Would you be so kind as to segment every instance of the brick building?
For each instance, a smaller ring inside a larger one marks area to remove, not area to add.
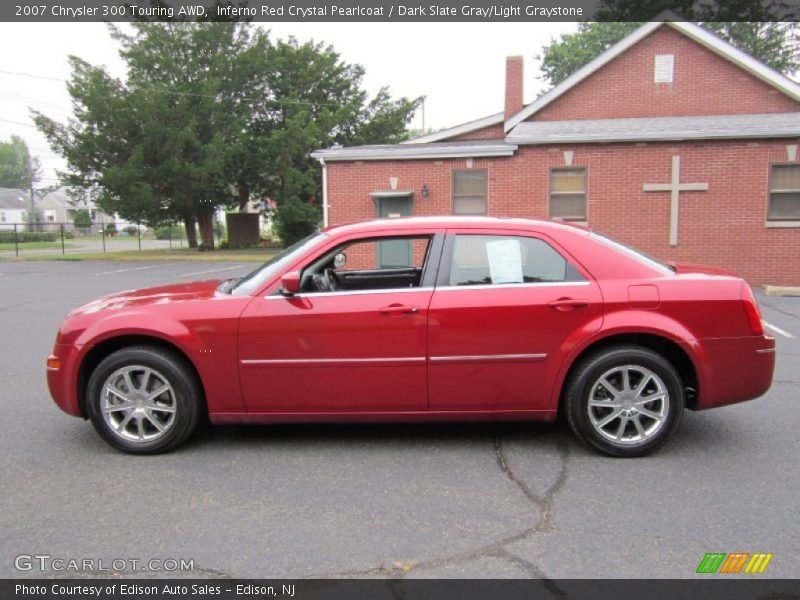
[[[373,218],[403,215],[480,214],[564,219],[579,222],[664,260],[715,265],[731,269],[755,284],[800,285],[800,163],[797,150],[800,137],[800,86],[693,23],[675,21],[647,23],[528,106],[523,105],[523,64],[520,56],[506,59],[505,111],[400,144],[334,148],[313,153],[323,166],[325,222],[332,225]]]

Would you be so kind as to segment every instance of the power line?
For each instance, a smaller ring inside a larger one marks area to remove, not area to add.
[[[34,128],[36,128],[36,126],[32,124],[19,122],[17,121],[9,120],[0,118],[0,122],[3,122],[16,125]]]

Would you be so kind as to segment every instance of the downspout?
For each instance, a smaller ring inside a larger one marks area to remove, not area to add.
[[[322,197],[323,219],[323,227],[328,227],[329,222],[328,211],[328,201],[327,178],[327,167],[324,158],[318,158],[319,161],[322,167]]]

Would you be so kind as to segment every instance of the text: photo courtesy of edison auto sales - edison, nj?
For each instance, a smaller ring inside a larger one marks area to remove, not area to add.
[[[605,454],[627,457],[643,456],[663,445],[677,428],[685,410],[702,410],[758,398],[770,388],[775,358],[775,339],[765,335],[755,298],[744,280],[714,269],[659,263],[596,232],[561,223],[515,219],[446,217],[396,219],[333,227],[305,238],[243,278],[179,284],[107,295],[72,311],[63,322],[47,364],[49,389],[57,404],[68,414],[89,419],[106,442],[127,453],[144,454],[171,451],[187,439],[204,418],[213,423],[248,423],[503,420],[552,421],[562,413],[579,439]]]

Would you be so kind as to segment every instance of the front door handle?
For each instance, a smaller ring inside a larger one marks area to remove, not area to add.
[[[419,309],[417,306],[413,306],[397,304],[393,304],[388,306],[380,308],[379,311],[380,314],[388,315],[397,314],[410,314],[417,313]]]
[[[548,303],[550,307],[560,311],[570,311],[579,308],[587,307],[590,303],[589,300],[583,299],[572,299],[574,298],[563,297]]]

